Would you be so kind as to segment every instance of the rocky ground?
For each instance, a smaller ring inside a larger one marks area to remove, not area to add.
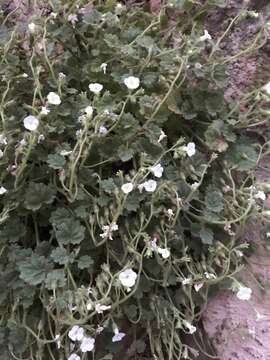
[[[214,298],[210,300],[203,316],[203,325],[206,332],[215,348],[218,359],[223,360],[270,360],[270,346],[269,342],[270,328],[270,309],[269,304],[270,286],[270,268],[269,251],[261,240],[262,226],[259,221],[252,221],[247,225],[245,241],[256,246],[256,251],[247,261],[247,266],[239,275],[244,284],[253,290],[252,297],[248,302],[239,300],[233,293],[228,291],[221,292]],[[252,54],[233,61],[229,65],[230,82],[226,92],[226,97],[240,100],[243,95],[259,84],[261,85],[269,80],[270,60],[270,34],[266,33],[265,43],[259,50]],[[257,29],[257,18],[244,19],[231,33],[222,45],[224,53],[232,55],[237,53],[243,43],[252,42]],[[222,22],[227,16],[234,16],[243,5],[244,1],[229,0],[227,7],[222,13],[209,18],[209,25],[213,32],[218,29],[217,24]],[[250,9],[262,13],[266,22],[270,20],[270,1],[256,1],[247,3]],[[269,157],[261,161],[255,174],[258,181],[270,181]],[[269,197],[264,206],[269,207]]]

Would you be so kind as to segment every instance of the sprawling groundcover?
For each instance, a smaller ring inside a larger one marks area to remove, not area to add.
[[[244,223],[249,216],[262,211],[263,189],[254,184],[253,169],[267,148],[243,133],[243,127],[263,120],[264,113],[257,111],[253,104],[259,104],[262,111],[270,91],[269,86],[252,92],[239,102],[225,102],[226,68],[231,59],[220,52],[219,44],[242,16],[258,16],[244,10],[224,26],[224,31],[217,37],[203,27],[205,14],[224,6],[222,1],[195,2],[187,0],[166,3],[155,17],[141,4],[128,7],[110,0],[89,2],[47,1],[40,15],[30,15],[28,22],[14,21],[14,13],[2,13],[0,32],[1,56],[0,73],[1,77],[0,194],[0,359],[106,360],[113,359],[193,359],[197,352],[185,343],[186,334],[192,334],[199,341],[198,321],[208,297],[221,286],[229,288],[244,300],[250,298],[251,291],[235,277],[242,265],[246,246],[240,242]],[[252,43],[244,44],[240,56],[244,56],[263,44],[263,23]]]

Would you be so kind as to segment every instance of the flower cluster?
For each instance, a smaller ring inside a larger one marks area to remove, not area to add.
[[[68,337],[74,342],[78,342],[80,343],[79,347],[82,353],[89,352],[91,352],[94,348],[95,343],[95,339],[94,338],[89,336],[85,336],[85,332],[83,328],[77,325],[74,325],[68,333]],[[68,360],[79,359],[81,358],[76,354],[71,354]]]
[[[100,234],[100,237],[104,238],[102,239],[106,239],[108,238],[109,240],[113,240],[112,236],[113,232],[114,232],[118,230],[118,225],[115,223],[110,224],[112,225],[103,225],[102,227],[103,233]]]
[[[253,121],[265,122],[270,91],[269,83],[252,92],[240,107],[223,99],[227,87],[227,61],[218,49],[218,40],[200,25],[209,4],[189,1],[190,10],[184,14],[177,38],[161,21],[170,22],[173,10],[167,11],[167,5],[179,12],[181,1],[163,2],[161,17],[148,13],[145,6],[130,6],[129,2],[76,1],[72,2],[50,1],[43,12],[37,11],[25,25],[15,20],[19,13],[0,14],[2,26],[0,52],[3,59],[1,64],[0,101],[1,132],[0,137],[0,240],[1,244],[0,283],[9,283],[0,296],[1,314],[0,337],[3,341],[3,357],[8,359],[11,348],[13,358],[31,358],[35,353],[53,355],[56,360],[79,360],[118,357],[122,350],[119,341],[127,342],[130,357],[138,350],[140,358],[169,357],[165,349],[170,349],[171,358],[185,358],[193,354],[182,335],[195,333],[202,306],[213,285],[229,279],[237,285],[232,296],[248,301],[252,296],[252,289],[238,284],[236,277],[244,259],[244,246],[238,244],[239,233],[245,220],[254,214],[261,218],[267,217],[268,184],[251,185],[252,174],[262,155],[267,154],[267,146],[259,146],[248,133],[241,137],[239,129]],[[145,330],[134,343],[130,343],[128,328],[132,323]],[[193,9],[201,14],[195,23],[192,18]],[[268,228],[264,233],[268,241],[270,237]],[[41,0],[36,0],[35,8],[42,4]],[[42,318],[42,327],[37,321]]]

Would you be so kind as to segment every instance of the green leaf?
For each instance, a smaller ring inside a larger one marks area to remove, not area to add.
[[[70,221],[66,221],[60,224],[58,224],[56,231],[56,237],[60,244],[64,245],[73,244],[73,245],[80,244],[83,239],[84,239],[85,233],[85,227],[77,220],[71,219]]]
[[[199,233],[201,239],[203,244],[211,245],[213,242],[214,235],[212,230],[211,229],[211,228],[206,227],[202,227]]]
[[[86,206],[82,206],[84,205],[77,207],[74,211],[77,217],[83,219],[87,219],[89,216],[89,209],[86,208]]]
[[[135,193],[131,193],[127,198],[124,205],[125,209],[129,210],[130,211],[137,211],[140,205],[140,200],[138,196],[139,195]]]
[[[14,217],[8,219],[6,223],[5,224],[1,226],[0,235],[0,237],[1,241],[6,242],[15,242],[19,240],[21,238],[25,236],[26,230],[25,226],[20,220],[18,217],[14,216]]]
[[[147,50],[154,45],[154,39],[152,37],[148,36],[142,36],[137,39],[137,44],[147,49]]]
[[[103,180],[100,183],[101,188],[106,192],[108,193],[112,193],[117,187],[115,184],[113,179],[111,178]]]
[[[129,357],[130,355],[134,355],[138,353],[141,354],[145,351],[146,347],[146,345],[144,341],[142,340],[134,340],[132,344],[130,346],[127,353],[128,353]]]
[[[128,318],[131,319],[135,319],[137,315],[137,306],[134,304],[130,304],[132,305],[128,305],[124,307],[124,311]]]
[[[19,264],[20,278],[30,285],[37,285],[42,283],[45,279],[48,272],[51,268],[51,265],[49,261],[45,257],[36,255],[37,254],[33,254],[32,256],[28,258],[24,261]]]
[[[123,146],[118,149],[118,155],[121,160],[121,161],[125,162],[131,160],[133,158],[134,150],[130,148],[127,148]]]
[[[176,114],[181,114],[181,110],[180,110],[177,102],[177,98],[179,98],[179,95],[175,92],[171,92],[170,96],[167,98],[166,102],[169,110]]]
[[[80,269],[84,269],[88,268],[94,263],[93,259],[89,256],[88,255],[85,255],[81,256],[78,260],[77,265],[78,263],[78,268]]]
[[[35,183],[31,182],[28,187],[25,195],[25,199],[24,204],[27,209],[35,211],[41,208],[43,204],[51,204],[54,200],[56,193],[55,189],[51,186],[46,185],[42,183]]]
[[[252,169],[256,166],[258,158],[258,154],[256,150],[255,150],[253,146],[247,144],[243,144],[239,143],[241,144],[234,144],[227,154],[225,158],[229,163],[229,165],[235,167],[237,170],[242,171],[247,171]]]
[[[208,94],[207,93],[206,102],[206,107],[209,113],[214,116],[215,115],[219,112],[221,112],[223,108],[224,104],[224,99],[223,92],[215,90],[217,91],[213,92],[212,92]]]
[[[70,263],[73,263],[75,255],[73,253],[69,254],[68,253],[66,249],[61,247],[62,248],[58,247],[51,252],[51,257],[55,263],[62,265],[66,265]]]
[[[9,335],[8,337],[9,345],[12,350],[16,355],[25,351],[27,347],[26,334],[26,330],[22,327],[19,325],[10,323],[9,326]]]
[[[206,206],[208,210],[218,213],[222,211],[224,206],[223,199],[223,195],[221,191],[210,188],[207,192],[205,198]]]
[[[156,98],[146,95],[145,95],[141,97],[139,102],[140,106],[140,113],[145,116],[146,115],[150,115],[152,112],[154,108],[156,100],[154,99]]]
[[[65,157],[60,155],[61,154],[49,154],[48,157],[47,162],[49,166],[50,167],[54,169],[62,169],[64,166],[66,162]]]
[[[52,213],[50,219],[51,224],[55,225],[55,226],[59,225],[65,221],[66,221],[72,217],[72,215],[71,211],[70,211],[65,208],[59,208],[53,212]]]
[[[50,289],[52,290],[60,287],[60,288],[65,286],[66,282],[65,272],[62,270],[61,269],[57,269],[50,272],[48,274],[46,278],[45,283],[46,288]]]
[[[224,87],[227,85],[228,81],[228,77],[226,73],[226,67],[225,65],[217,64],[214,68],[213,70],[212,77],[216,84],[220,87]],[[222,1],[224,0],[220,0]]]
[[[8,42],[9,37],[10,33],[10,30],[4,25],[0,25],[0,44],[3,45]]]
[[[88,13],[83,16],[83,22],[87,24],[89,24],[95,26],[100,22],[102,18],[102,14],[95,9],[93,9],[94,10],[90,10],[92,11]]]
[[[142,82],[144,86],[144,87],[149,88],[150,88],[157,84],[158,80],[158,74],[157,74],[153,72],[148,72],[150,73],[145,73],[143,77]]]
[[[32,306],[34,302],[37,288],[33,286],[28,285],[30,286],[25,285],[24,287],[19,289],[20,290],[14,290],[14,296],[18,297],[20,300],[20,305],[21,305],[26,309]]]
[[[6,327],[2,327],[1,325],[0,330],[0,345],[4,345],[6,341],[7,333],[7,329]]]

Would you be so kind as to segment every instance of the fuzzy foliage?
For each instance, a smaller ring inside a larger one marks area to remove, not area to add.
[[[95,359],[112,359],[126,347],[125,358],[174,359],[193,357],[194,350],[183,343],[183,332],[189,332],[185,321],[195,324],[200,319],[200,311],[207,300],[209,289],[214,289],[239,269],[241,260],[237,255],[239,232],[243,223],[256,207],[253,197],[251,172],[260,156],[259,147],[239,132],[241,115],[235,105],[224,102],[227,60],[219,54],[217,39],[202,41],[203,29],[201,22],[204,13],[223,5],[223,1],[211,1],[202,8],[191,1],[170,1],[155,18],[144,8],[119,6],[113,1],[96,1],[89,5],[79,0],[80,12],[74,4],[53,0],[43,16],[34,16],[28,21],[35,23],[35,29],[26,23],[15,24],[10,16],[0,26],[1,63],[0,67],[1,119],[1,184],[7,191],[0,195],[0,312],[1,316],[0,339],[0,359],[26,358],[33,359],[66,359],[70,354],[70,340],[67,333],[74,324],[82,326],[86,334],[96,338]],[[136,284],[127,290],[119,280],[119,272],[131,268],[137,275]],[[30,114],[40,120],[36,131],[25,130],[23,121]],[[129,335],[122,342],[112,343],[114,324]],[[130,76],[138,77],[140,84],[135,90],[128,89],[124,80]],[[61,104],[51,104],[46,98],[51,91],[59,94]],[[95,94],[89,90],[89,83],[102,83],[103,89]],[[163,168],[162,176],[156,178],[152,168],[159,163]],[[96,303],[112,307],[102,313],[95,311]],[[128,193],[123,192],[121,185],[132,182],[134,188]],[[148,180],[156,180],[156,189],[152,192],[147,190]],[[195,154],[189,156],[186,149],[189,143],[195,143]],[[172,8],[179,12],[179,19],[171,23]],[[197,292],[193,286],[203,282],[203,287]],[[79,344],[75,343],[74,353],[80,354]],[[182,286],[183,279],[191,278],[188,285]],[[46,115],[41,107],[51,111]],[[60,345],[55,340],[59,333]]]

